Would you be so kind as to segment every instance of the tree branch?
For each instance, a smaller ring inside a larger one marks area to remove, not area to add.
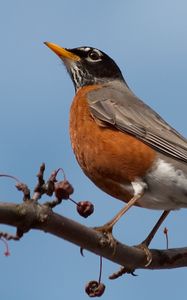
[[[130,247],[117,241],[115,249],[109,245],[105,236],[94,230],[58,214],[54,213],[47,203],[45,204],[40,204],[36,201],[28,200],[20,204],[10,203],[0,203],[0,223],[13,226],[17,228],[19,232],[26,232],[32,229],[41,230],[57,236],[75,244],[80,247],[88,250],[107,259],[125,267],[130,270],[141,268],[148,269],[166,269],[183,267],[187,267],[187,247],[174,249],[162,250],[151,249],[152,261],[148,267],[145,267],[146,261],[146,256],[144,250],[134,247]]]

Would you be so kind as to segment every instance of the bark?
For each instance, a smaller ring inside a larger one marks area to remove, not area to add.
[[[40,204],[36,201],[28,200],[20,204],[10,203],[0,203],[0,223],[10,225],[16,227],[18,234],[27,232],[31,229],[40,230],[49,233],[66,240],[82,248],[104,257],[107,259],[125,267],[130,270],[141,268],[146,269],[166,269],[183,267],[187,267],[187,247],[183,248],[172,249],[164,250],[150,249],[152,256],[152,261],[149,266],[145,266],[147,261],[145,253],[142,249],[135,247],[130,247],[117,241],[115,246],[109,243],[107,237],[93,229],[87,227],[61,215],[54,213],[47,203],[45,204]]]

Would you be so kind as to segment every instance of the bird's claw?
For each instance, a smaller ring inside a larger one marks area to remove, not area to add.
[[[107,224],[102,226],[92,228],[103,235],[102,236],[100,240],[100,244],[103,248],[104,247],[108,246],[113,249],[113,251],[112,255],[114,255],[116,251],[116,248],[117,242],[112,233],[112,228],[111,226],[107,226]]]
[[[148,247],[147,248],[146,242],[145,244],[144,242],[140,244],[135,246],[135,247],[140,249],[143,250],[146,256],[146,260],[147,262],[146,261],[145,267],[147,267],[151,264],[152,260],[152,254]]]

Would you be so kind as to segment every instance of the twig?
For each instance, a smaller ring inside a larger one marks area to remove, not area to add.
[[[16,188],[20,191],[23,192],[23,201],[31,200],[30,199],[30,190],[26,184],[19,182],[16,184]]]
[[[33,202],[34,201],[38,201],[45,192],[44,183],[45,185],[44,174],[45,169],[45,165],[43,162],[42,165],[40,167],[38,174],[37,173],[38,182],[35,188],[34,189],[34,193],[32,197]]]
[[[5,232],[0,232],[0,238],[3,238],[7,240],[15,240],[16,241],[20,239],[20,238],[17,234],[15,235]]]

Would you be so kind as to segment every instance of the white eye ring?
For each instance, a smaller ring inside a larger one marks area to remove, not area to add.
[[[96,62],[101,61],[101,57],[102,55],[100,51],[96,49],[92,49],[94,50],[90,50],[88,53],[87,60],[91,62]]]

